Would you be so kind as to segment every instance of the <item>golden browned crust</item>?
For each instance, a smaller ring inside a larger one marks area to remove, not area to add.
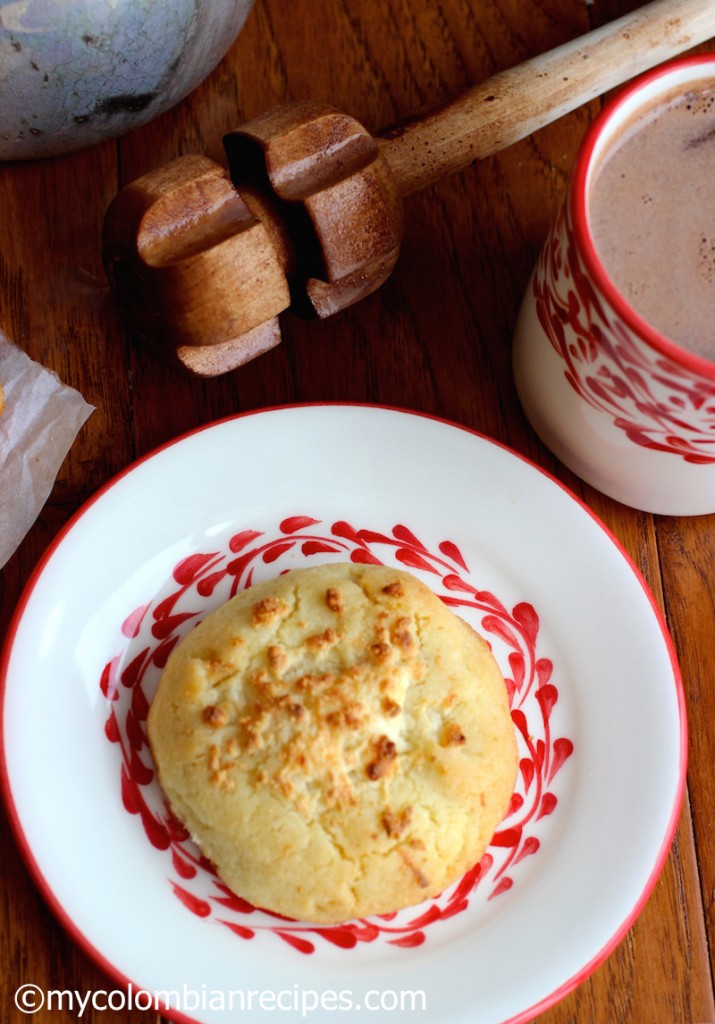
[[[172,652],[149,713],[149,736],[160,779],[172,806],[230,888],[255,904],[290,917],[325,923],[393,911],[439,893],[480,858],[509,803],[517,772],[516,744],[503,679],[485,642],[412,575],[392,568],[340,563],[298,570],[248,589],[208,617]]]

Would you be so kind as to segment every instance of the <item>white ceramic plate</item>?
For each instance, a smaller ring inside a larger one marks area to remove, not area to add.
[[[465,429],[429,417],[367,406],[300,406],[244,415],[202,428],[141,460],[103,489],[81,510],[50,549],[21,599],[1,664],[4,793],[19,842],[45,897],[73,936],[104,967],[117,986],[112,1005],[143,1009],[157,993],[174,1019],[223,1024],[241,1019],[495,1024],[528,1020],[571,990],[612,950],[639,913],[667,856],[683,795],[686,755],[683,693],[671,643],[645,584],[624,552],[588,509],[543,472],[512,452]],[[489,639],[507,680],[521,752],[521,772],[512,808],[480,866],[433,902],[392,916],[321,929],[255,911],[226,892],[167,814],[145,744],[144,715],[169,649],[201,616],[248,582],[325,559],[373,559],[413,570]]]

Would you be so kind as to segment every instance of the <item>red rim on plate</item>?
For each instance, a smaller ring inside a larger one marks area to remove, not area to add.
[[[678,714],[679,754],[673,801],[659,847],[637,897],[630,910],[610,937],[581,968],[571,973],[549,994],[504,1020],[511,1024],[522,1024],[561,1000],[588,977],[618,945],[643,909],[667,858],[677,825],[685,788],[687,757],[687,732],[685,703],[682,682],[672,642],[660,612],[644,579],[624,548],[590,509],[557,480],[527,459],[504,446],[462,426],[431,416],[393,408],[352,404],[295,405],[241,414],[198,428],[170,441],[138,460],[110,481],[89,500],[63,528],[44,554],[29,580],[13,616],[0,660],[0,728],[5,736],[9,673],[18,631],[27,613],[38,585],[50,568],[54,556],[75,530],[80,529],[87,513],[121,481],[151,460],[189,439],[217,428],[260,428],[263,417],[277,415],[330,419],[335,416],[383,417],[384,426],[414,424],[415,429],[448,428],[501,452],[556,487],[568,503],[572,503],[586,514],[588,520],[615,549],[645,598],[651,615],[662,637],[673,681]],[[66,908],[62,897],[45,876],[40,860],[23,825],[22,810],[16,803],[6,747],[4,743],[0,765],[0,785],[16,839],[37,886],[62,925],[83,950],[121,987],[138,986],[81,929]],[[195,1024],[198,1019],[169,1007],[164,1012],[173,1020]]]

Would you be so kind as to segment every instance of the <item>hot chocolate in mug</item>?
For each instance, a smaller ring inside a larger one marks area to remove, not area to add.
[[[715,53],[677,60],[645,74],[617,95],[595,119],[578,152],[566,200],[549,234],[528,285],[515,329],[513,364],[516,387],[523,409],[538,435],[566,466],[600,491],[632,507],[657,514],[692,515],[715,513]]]

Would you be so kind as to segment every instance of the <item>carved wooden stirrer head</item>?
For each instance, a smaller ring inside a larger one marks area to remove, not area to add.
[[[371,293],[391,274],[403,240],[403,198],[507,146],[646,69],[715,36],[715,4],[710,0],[655,0],[630,15],[489,79],[439,108],[372,135],[354,119],[322,102],[289,103],[251,121],[223,138],[229,170],[201,155],[181,157],[122,188],[107,210],[104,228],[104,258],[107,274],[131,322],[142,336],[163,341],[189,370],[206,377],[228,372],[280,343],[279,315],[289,307],[302,316],[327,317]]]

